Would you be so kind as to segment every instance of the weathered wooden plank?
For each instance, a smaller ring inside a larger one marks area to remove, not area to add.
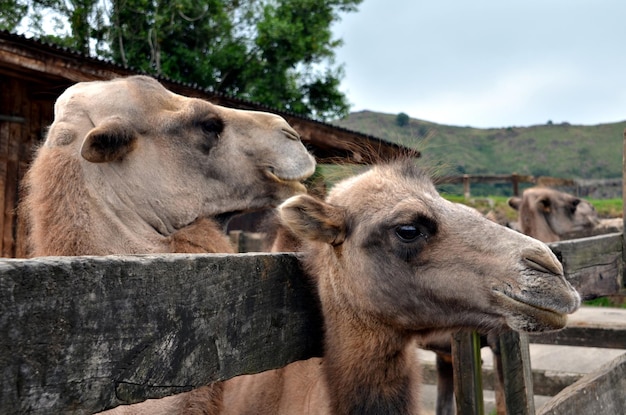
[[[623,270],[622,253],[623,240],[621,232],[612,234],[603,235],[558,242],[548,244],[562,263],[566,277],[578,291],[584,299],[588,299],[617,293],[623,288],[623,279],[622,274]]]
[[[35,414],[90,413],[118,405],[189,390],[212,381],[283,366],[289,362],[320,354],[322,337],[316,297],[311,286],[302,275],[296,255],[191,255],[84,257],[0,261],[0,365],[1,371],[0,414],[30,413]]]
[[[7,172],[5,189],[3,218],[2,239],[2,251],[1,253],[3,257],[15,257],[15,241],[16,219],[16,212],[18,201],[18,161],[9,160],[7,163]]]
[[[581,307],[578,311],[568,317],[567,327],[563,330],[555,332],[533,334],[529,335],[529,340],[533,343],[609,348],[626,349],[626,309],[622,309],[599,307]]]
[[[580,379],[584,374],[532,368],[533,390],[535,395],[554,396]],[[424,384],[433,385],[437,385],[437,369],[434,362],[427,361],[422,363],[422,380]],[[498,380],[493,368],[482,366],[482,382],[483,390],[489,390],[494,391]]]
[[[480,337],[476,332],[462,331],[452,335],[452,350],[454,370],[454,385],[456,402],[457,414],[462,415],[484,415],[484,403],[482,389],[480,347]]]
[[[504,396],[507,414],[514,415],[534,415],[535,412],[533,386],[530,357],[527,335],[512,331],[503,332],[499,337],[499,348],[502,367],[502,372],[504,375]]]
[[[538,410],[538,414],[543,415],[599,414],[623,414],[626,407],[626,353],[625,353],[594,372],[588,374],[572,385],[565,389]]]

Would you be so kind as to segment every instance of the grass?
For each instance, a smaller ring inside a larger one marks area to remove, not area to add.
[[[605,307],[626,308],[626,296],[619,295],[610,296],[602,297],[584,302],[584,305],[591,306],[601,307]]]
[[[598,212],[601,217],[605,218],[609,218],[622,217],[623,211],[623,200],[620,198],[613,199],[589,199],[589,201],[595,208]]]
[[[569,178],[613,178],[622,176],[622,142],[626,121],[589,126],[571,125],[567,123],[538,125],[527,127],[505,126],[499,128],[483,129],[443,125],[412,118],[407,126],[401,127],[396,124],[396,115],[365,111],[351,113],[346,119],[335,121],[337,125],[383,138],[422,151],[422,162],[426,165],[440,168],[445,175],[465,174],[507,174],[514,173]]]

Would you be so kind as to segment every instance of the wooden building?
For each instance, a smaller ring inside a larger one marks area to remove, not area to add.
[[[53,121],[53,105],[59,95],[68,87],[77,82],[107,79],[138,74],[135,70],[107,61],[86,56],[58,46],[6,32],[0,31],[0,206],[0,256],[13,258],[20,243],[17,233],[16,207],[18,202],[20,180],[28,166],[35,147],[44,137],[46,129]],[[217,104],[235,108],[266,111],[280,114],[301,134],[302,140],[319,162],[369,163],[390,158],[402,153],[418,157],[419,153],[375,137],[330,125],[293,114],[272,109],[259,104],[212,92],[195,86],[174,81],[164,78],[158,78],[167,88],[182,95],[201,98]]]

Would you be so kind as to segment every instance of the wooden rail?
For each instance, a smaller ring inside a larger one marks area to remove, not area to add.
[[[626,354],[623,354],[577,382],[571,385],[541,408],[540,415],[599,414],[623,414],[626,407],[625,391],[626,387]]]
[[[511,183],[513,196],[520,196],[520,183],[528,183],[539,186],[552,187],[562,187],[575,188],[575,193],[579,196],[587,196],[585,189],[592,189],[600,187],[605,187],[618,188],[622,186],[622,179],[568,179],[545,176],[521,175],[515,173],[510,174],[494,175],[472,175],[468,174],[456,176],[445,176],[437,179],[437,184],[463,184],[463,196],[468,199],[471,197],[471,183],[478,183],[490,184],[503,183]]]
[[[186,391],[219,379],[280,367],[292,361],[320,355],[322,334],[316,296],[302,273],[296,256],[287,254],[183,255],[43,258],[31,260],[0,260],[0,414],[89,414],[119,405]]]
[[[292,361],[320,355],[321,323],[314,291],[302,274],[297,256],[293,254],[239,254],[235,255],[188,255],[85,257],[65,257],[24,260],[0,259],[0,365],[2,372],[0,395],[0,414],[37,414],[91,413],[119,405],[181,392],[219,379],[280,367]],[[623,287],[621,260],[621,234],[615,234],[551,245],[563,261],[568,278],[576,285],[591,293],[605,293],[608,287]],[[516,401],[528,405],[528,390],[510,383],[509,390],[518,390]],[[609,253],[591,256],[583,253],[591,245]],[[523,372],[527,370],[522,362],[505,362],[513,365]],[[520,378],[512,376],[511,383]]]

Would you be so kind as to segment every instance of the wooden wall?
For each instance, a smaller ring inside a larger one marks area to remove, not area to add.
[[[14,257],[24,251],[21,238],[19,237],[17,211],[19,184],[32,158],[33,151],[44,135],[44,131],[53,118],[53,110],[54,98],[48,94],[35,92],[46,90],[45,84],[39,82],[35,79],[19,78],[0,73],[0,130],[0,256],[5,257]]]

